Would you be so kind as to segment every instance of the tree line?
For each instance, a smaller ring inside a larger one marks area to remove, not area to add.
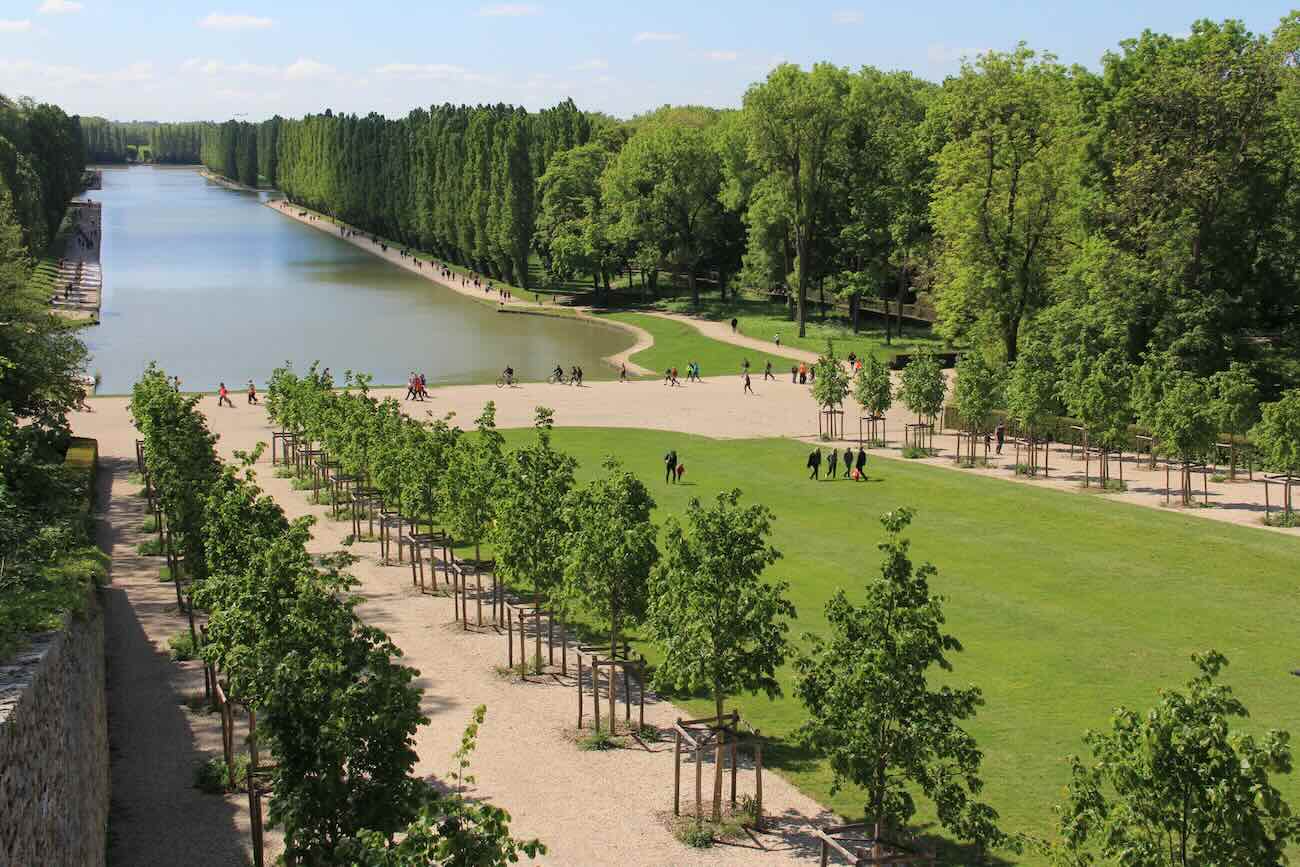
[[[795,691],[807,714],[791,738],[828,760],[836,787],[852,786],[862,793],[865,816],[887,840],[905,836],[924,797],[952,838],[978,846],[1037,852],[1062,867],[1080,867],[1099,858],[1160,867],[1178,864],[1280,864],[1300,825],[1271,780],[1292,766],[1287,732],[1271,730],[1250,738],[1231,727],[1248,711],[1218,679],[1228,660],[1212,650],[1192,657],[1196,671],[1183,689],[1165,690],[1147,713],[1119,708],[1109,727],[1084,735],[1091,759],[1073,756],[1053,838],[1000,829],[998,812],[980,799],[982,751],[964,726],[985,702],[980,688],[946,684],[961,643],[945,629],[944,600],[930,590],[936,567],[913,562],[905,531],[916,516],[906,508],[883,514],[880,571],[866,577],[856,605],[841,590],[825,606],[829,629],[798,647],[786,637],[796,612],[786,597],[789,585],[765,577],[781,555],[769,542],[775,515],[763,505],[742,505],[740,491],[725,491],[655,525],[653,496],[639,479],[611,457],[585,484],[576,480],[577,461],[552,443],[553,413],[539,406],[532,439],[507,449],[489,401],[469,434],[438,418],[425,423],[405,416],[397,400],[371,398],[366,377],[349,376],[342,391],[314,366],[303,377],[284,367],[271,377],[267,403],[273,421],[327,451],[343,473],[370,480],[409,519],[445,528],[458,546],[491,546],[499,576],[508,587],[536,594],[565,618],[584,617],[608,630],[611,649],[634,624],[663,651],[652,677],[657,689],[709,698],[720,712],[726,699],[742,693],[781,694],[776,671],[789,661],[795,666]],[[924,412],[943,371],[934,364],[901,390],[907,405]],[[720,817],[722,763],[715,763],[713,821]],[[829,353],[820,369],[838,368],[840,393],[847,377]]]
[[[164,123],[148,121],[119,122],[99,117],[82,117],[80,123],[83,137],[86,143],[87,161],[93,163],[151,162],[165,164],[199,164],[202,136],[213,124],[209,122]]]
[[[33,279],[33,260],[48,254],[68,210],[68,199],[78,191],[84,165],[79,125],[56,106],[0,97],[0,580],[4,601],[0,606],[0,662],[27,632],[57,627],[60,612],[84,604],[88,575],[97,571],[86,511],[91,493],[89,467],[69,469],[66,459],[71,440],[68,416],[84,395],[79,380],[87,354],[74,326],[52,314],[45,289]]]

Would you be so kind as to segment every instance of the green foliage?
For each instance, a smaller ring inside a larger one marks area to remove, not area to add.
[[[850,392],[851,387],[848,373],[835,354],[833,342],[828,338],[825,351],[820,355],[815,365],[816,377],[812,390],[814,399],[821,408],[840,407]]]
[[[1172,377],[1167,383],[1153,418],[1152,432],[1166,453],[1180,457],[1185,461],[1204,457],[1213,445],[1217,432],[1217,427],[1212,413],[1210,392],[1205,382],[1189,374],[1181,373]]]
[[[196,659],[199,654],[199,650],[193,638],[187,629],[174,635],[169,640],[169,655],[172,660],[178,662]]]
[[[1031,338],[1025,342],[1018,357],[1009,372],[1006,389],[1006,403],[1009,417],[1030,433],[1041,433],[1056,409],[1057,380],[1052,357],[1046,344],[1041,339]]]
[[[1216,372],[1209,378],[1209,386],[1212,397],[1211,412],[1220,431],[1235,435],[1247,430],[1259,419],[1260,399],[1258,384],[1248,365],[1234,360],[1227,369]]]
[[[863,789],[868,820],[903,829],[916,812],[913,792],[918,790],[933,801],[940,823],[961,839],[987,843],[1001,842],[995,810],[977,800],[983,784],[978,776],[982,755],[975,741],[959,724],[973,717],[983,700],[979,687],[933,686],[934,669],[952,671],[949,655],[962,649],[956,638],[943,632],[942,598],[931,594],[928,586],[936,571],[929,563],[915,568],[909,556],[909,542],[900,535],[913,518],[910,509],[901,509],[881,517],[888,538],[878,546],[884,556],[880,577],[867,583],[864,605],[854,606],[840,589],[826,605],[830,638],[809,634],[810,653],[798,659],[796,693],[810,714],[797,733],[801,742],[827,756],[833,773],[832,792],[847,784]]]
[[[611,734],[608,728],[600,728],[578,738],[576,742],[579,750],[586,752],[600,752],[612,750],[621,746],[621,742]]]
[[[147,152],[149,162],[168,164],[199,164],[201,140],[206,130],[215,126],[209,123],[186,123],[128,122],[110,121],[100,117],[80,117],[79,122],[80,132],[85,142],[86,158],[93,163],[123,163],[128,161],[128,147],[134,146]]]
[[[638,623],[644,615],[648,600],[650,572],[659,558],[655,528],[649,518],[655,502],[642,482],[611,456],[603,462],[604,474],[585,485],[572,490],[564,497],[564,517],[570,530],[565,571],[565,593],[570,599],[579,600],[596,616],[609,626],[611,655],[616,651],[622,626],[626,623]]]
[[[913,354],[902,371],[899,395],[907,407],[921,419],[933,418],[941,410],[946,393],[946,382],[943,369],[934,353],[923,347]]]
[[[1132,368],[1117,350],[1108,350],[1094,356],[1079,355],[1067,369],[1061,385],[1062,398],[1070,415],[1082,421],[1088,428],[1089,444],[1111,448],[1122,448],[1127,444],[1128,428],[1132,415],[1130,400],[1132,392]]]
[[[223,794],[229,792],[240,791],[246,789],[249,760],[245,753],[237,753],[233,767],[227,765],[223,756],[211,757],[195,767],[194,786],[207,794]]]
[[[999,366],[990,365],[981,352],[969,352],[962,356],[956,368],[956,378],[953,391],[953,403],[966,430],[976,434],[984,431],[993,410],[1003,402],[1004,370]]]
[[[441,482],[442,514],[458,539],[477,545],[487,540],[496,509],[496,493],[505,475],[505,460],[501,436],[495,426],[495,404],[489,401],[476,421],[477,436],[461,438],[452,450]]]
[[[855,376],[853,382],[854,397],[864,412],[874,416],[881,416],[892,406],[893,396],[893,387],[889,371],[884,363],[873,355],[869,355],[863,361],[862,366]]]
[[[696,849],[703,849],[712,848],[714,841],[714,836],[712,830],[705,822],[698,818],[692,818],[678,823],[674,829],[674,837],[687,846]]]
[[[1086,732],[1084,739],[1093,757],[1090,765],[1073,756],[1065,802],[1059,807],[1061,839],[1053,846],[1039,845],[1060,865],[1087,865],[1099,858],[1137,867],[1222,867],[1285,864],[1288,845],[1300,837],[1300,823],[1269,777],[1291,772],[1292,762],[1288,733],[1271,729],[1259,737],[1231,730],[1232,720],[1248,717],[1246,708],[1218,678],[1227,661],[1221,654],[1211,651],[1192,657],[1199,671],[1182,690],[1161,690],[1159,702],[1145,714],[1122,707],[1113,713],[1109,730]]]
[[[1278,401],[1264,405],[1261,409],[1261,421],[1251,429],[1251,438],[1258,449],[1265,466],[1276,472],[1300,474],[1300,390],[1294,389],[1285,393]]]

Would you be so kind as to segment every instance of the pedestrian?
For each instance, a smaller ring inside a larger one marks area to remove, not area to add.
[[[780,348],[781,342],[781,337],[779,332],[775,334],[774,341],[776,346]]]
[[[851,369],[855,366],[857,359],[856,353],[851,351],[848,356],[848,362]]]
[[[736,318],[732,318],[730,322],[732,332],[737,334],[738,326],[738,321]]]
[[[417,383],[415,371],[410,371],[408,374],[408,389],[404,400],[415,400],[416,385]]]
[[[799,384],[807,384],[807,371],[808,369],[806,363],[801,362],[798,371],[798,378]]]
[[[792,384],[797,384],[798,367],[796,365],[792,365],[791,370]]]
[[[664,459],[666,467],[666,482],[670,482],[675,483],[677,478],[676,471],[678,463],[678,457],[675,450],[671,450],[666,454]]]
[[[672,368],[670,367],[665,369],[665,375],[664,384],[671,386],[672,382]]]
[[[671,378],[670,385],[675,386],[681,386],[678,378],[678,369],[674,366],[671,370]]]
[[[753,390],[750,376],[748,372],[743,373],[743,381],[744,385],[743,394],[755,395]]]
[[[685,471],[684,463],[679,463],[676,468],[675,473],[675,481],[679,483]]]
[[[775,381],[775,377],[772,371],[772,364],[770,359],[765,362],[764,379],[765,382],[769,380]]]
[[[223,404],[233,409],[233,403],[229,397],[228,390],[224,382],[219,383],[219,407],[223,405]]]
[[[855,471],[859,481],[864,481],[866,478],[867,455],[863,446],[859,446],[856,458],[856,466]]]
[[[627,382],[627,368],[625,362],[623,362],[620,367],[619,382]]]
[[[418,376],[418,391],[419,401],[424,402],[427,398],[426,378],[422,371]]]
[[[251,379],[248,381],[247,392],[247,403],[251,405],[256,405],[259,403],[254,383]]]
[[[812,480],[818,479],[822,460],[821,448],[817,447],[809,456],[807,460],[807,467],[811,470],[809,478]]]
[[[741,367],[741,372],[747,375],[750,368],[750,363],[747,357],[743,359]]]
[[[808,380],[809,384],[815,383],[816,368],[816,364],[808,366]]]
[[[852,447],[847,446],[843,457],[844,471],[844,478],[849,478],[851,474],[854,458]]]
[[[999,421],[995,429],[996,443],[996,454],[1001,455],[1005,441],[1006,429],[1004,421]]]
[[[179,376],[173,376],[173,387],[175,392],[179,393],[181,389],[181,380]]]
[[[832,480],[836,479],[838,457],[838,453],[837,449],[832,449],[827,458],[827,479]]]

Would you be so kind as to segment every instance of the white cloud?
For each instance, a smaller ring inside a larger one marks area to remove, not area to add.
[[[30,30],[31,26],[31,21],[26,19],[0,19],[0,33],[13,32],[24,32]]]
[[[116,84],[138,84],[154,80],[153,65],[145,61],[136,62],[115,70],[88,70],[73,66],[53,65],[24,60],[14,61],[0,60],[0,74],[9,79],[38,81],[57,87],[92,87]]]
[[[282,76],[283,71],[277,67],[255,64],[244,61],[233,64],[214,59],[190,58],[181,64],[182,71],[191,72],[198,72],[208,76],[243,76],[259,78],[274,78]]]
[[[478,16],[491,17],[515,17],[540,15],[543,9],[538,5],[508,3],[481,7],[478,12]]]
[[[485,77],[457,65],[440,63],[432,64],[391,63],[377,68],[374,72],[378,77],[391,80],[428,81],[456,81],[473,82],[482,81]]]
[[[738,58],[738,52],[731,50],[714,50],[705,53],[706,59],[718,62],[735,62]]]
[[[599,58],[593,58],[571,67],[571,71],[595,71],[608,69],[609,64],[605,59]]]
[[[38,11],[42,14],[60,14],[77,12],[83,10],[83,4],[74,0],[44,0]]]
[[[862,11],[853,9],[841,9],[833,12],[832,17],[833,22],[837,24],[860,24],[864,22],[865,16]]]
[[[214,12],[199,21],[199,26],[205,29],[229,31],[268,29],[274,25],[270,17],[262,17],[245,14],[231,14]]]
[[[669,32],[658,32],[644,31],[636,34],[633,41],[638,43],[645,42],[662,42],[677,41],[682,38],[682,34]]]
[[[334,67],[309,58],[300,58],[284,69],[284,77],[289,80],[295,81],[329,79],[337,77],[337,72]]]

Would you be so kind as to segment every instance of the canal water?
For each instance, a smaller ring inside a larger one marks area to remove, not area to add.
[[[151,359],[181,378],[184,390],[215,390],[221,380],[233,389],[252,379],[260,384],[286,360],[302,371],[315,359],[330,368],[339,382],[347,369],[371,373],[376,384],[403,384],[411,370],[423,371],[430,385],[494,381],[508,363],[525,379],[544,379],[556,363],[582,366],[588,378],[608,378],[614,371],[600,360],[632,345],[631,335],[597,325],[533,315],[503,314],[369,254],[344,241],[279,214],[259,202],[263,194],[234,191],[205,180],[195,169],[140,167],[104,170],[102,190],[89,194],[104,203],[102,254],[104,288],[101,323],[83,332],[92,356],[88,369],[100,375],[99,394],[125,394]]]

